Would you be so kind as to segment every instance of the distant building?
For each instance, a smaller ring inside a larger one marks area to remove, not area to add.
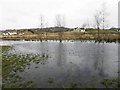
[[[83,28],[77,28],[79,27],[73,29],[75,30],[73,31],[78,32],[85,32],[85,29]]]
[[[16,35],[18,33],[16,32],[8,32],[10,36],[11,35]]]
[[[10,35],[8,33],[4,32],[1,34],[6,35]]]
[[[3,32],[3,35],[17,35],[17,32]]]

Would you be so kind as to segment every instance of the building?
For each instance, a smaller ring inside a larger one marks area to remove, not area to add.
[[[78,32],[85,32],[85,29],[83,28],[77,28],[79,27],[73,29],[75,30],[73,31]]]
[[[13,31],[15,32],[3,32],[3,35],[17,35],[17,32]]]

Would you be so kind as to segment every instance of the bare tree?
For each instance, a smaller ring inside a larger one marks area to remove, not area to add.
[[[89,18],[88,20],[87,18],[86,24],[86,28],[90,28]]]
[[[46,27],[47,27],[48,23],[46,22],[45,21],[44,15],[40,15],[40,23],[39,27],[40,25],[40,30],[43,32],[42,30],[46,30],[44,31],[45,34],[47,40],[47,31],[45,31],[48,29],[42,29]],[[42,34],[42,33],[41,32],[41,34]]]
[[[89,20],[87,18],[86,22],[83,23],[81,27],[84,28],[89,28],[90,27]]]
[[[95,19],[95,23],[97,27],[99,33],[100,26],[103,30],[107,27],[108,27],[107,19],[108,13],[106,10],[106,3],[104,1],[102,4],[102,9],[98,11],[97,10],[95,16],[94,14]]]
[[[95,21],[96,26],[98,30],[98,40],[99,38],[99,34],[100,26],[102,22],[102,15],[101,11],[96,11],[96,14],[94,15]]]
[[[107,21],[108,12],[106,10],[106,3],[104,1],[102,4],[101,14],[102,12],[102,26],[103,30],[108,26]]]
[[[40,15],[40,28],[42,29],[44,26],[44,16],[42,15]]]
[[[81,27],[83,28],[86,28],[87,24],[85,23],[83,24],[82,25]]]
[[[63,32],[63,28],[60,27],[65,27],[65,20],[64,16],[63,16],[59,14],[57,16],[56,14],[55,21],[55,27],[59,27],[59,37],[61,43],[62,39],[61,40]]]
[[[48,26],[48,22],[45,21],[45,19],[44,15],[40,15],[40,25],[39,25],[41,29],[42,29]]]
[[[99,31],[101,23],[102,23],[102,15],[101,11],[96,11],[96,14],[94,15],[95,21],[96,26],[98,30]]]
[[[65,27],[66,25],[66,23],[65,16],[62,16],[62,27]]]
[[[55,21],[55,27],[64,27],[65,25],[65,20],[64,16],[63,16],[59,14],[57,16],[56,14]]]

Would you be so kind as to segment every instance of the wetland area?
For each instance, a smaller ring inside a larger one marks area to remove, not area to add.
[[[0,41],[0,45],[2,58],[2,87],[5,88],[117,88],[118,86],[118,58],[119,54],[118,51],[119,43],[117,42],[106,42],[104,41],[100,42],[96,42],[93,40],[68,40],[70,41],[64,40],[61,42],[57,41],[59,40],[38,41],[14,41],[2,40],[4,41]]]

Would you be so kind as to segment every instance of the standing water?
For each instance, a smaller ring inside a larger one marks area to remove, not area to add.
[[[36,41],[4,41],[0,44],[5,45],[10,45],[11,47],[7,52],[3,54],[3,60],[5,56],[5,58],[9,59],[9,60],[12,65],[11,72],[7,73],[8,76],[4,76],[3,77],[3,85],[7,85],[11,83],[12,82],[14,87],[15,87],[19,84],[20,80],[18,81],[14,78],[9,79],[12,71],[12,75],[18,75],[21,80],[23,84],[25,80],[27,83],[31,83],[35,85],[34,86],[35,87],[42,88],[68,88],[70,87],[83,88],[98,87],[96,88],[109,87],[117,87],[117,83],[116,81],[116,85],[112,85],[117,78],[118,76],[118,43],[113,43],[101,42],[101,43],[93,41],[61,41],[63,42],[55,41],[42,41],[44,42]],[[3,75],[4,75],[4,71],[6,74],[6,72],[7,71],[3,70]],[[33,87],[33,86],[28,86],[29,87]],[[17,63],[21,63],[20,65]],[[3,65],[5,62],[4,60]],[[5,67],[4,64],[3,67]],[[13,62],[11,61],[14,60]]]

